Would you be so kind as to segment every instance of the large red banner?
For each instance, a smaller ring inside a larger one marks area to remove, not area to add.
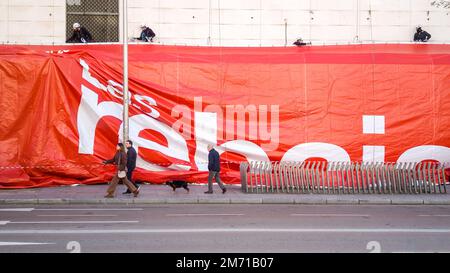
[[[450,45],[365,45],[270,48],[240,48],[131,45],[129,51],[130,137],[138,153],[137,168],[133,179],[157,183],[177,179],[203,183],[207,175],[207,145],[212,143],[221,154],[222,166],[221,178],[228,183],[239,183],[239,161],[300,161],[310,159],[334,161],[377,161],[384,162],[433,160],[443,162],[450,162]],[[122,49],[120,45],[82,45],[78,46],[0,46],[0,188],[20,188],[58,185],[102,183],[110,179],[113,172],[113,166],[102,166],[101,161],[113,157],[117,142],[122,139]]]

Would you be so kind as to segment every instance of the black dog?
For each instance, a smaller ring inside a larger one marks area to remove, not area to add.
[[[188,183],[185,181],[177,180],[173,180],[175,181],[170,181],[165,183],[171,187],[172,187],[173,191],[177,190],[176,189],[176,188],[180,188],[182,187],[187,191],[189,192]]]

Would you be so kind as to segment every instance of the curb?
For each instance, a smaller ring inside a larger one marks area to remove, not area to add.
[[[422,205],[424,204],[424,200],[392,200],[392,205]]]
[[[382,199],[376,200],[364,199],[360,199],[359,202],[360,205],[390,205],[392,204],[392,200],[390,199]]]
[[[199,198],[198,201],[199,204],[230,204],[231,202],[231,200],[229,199],[223,199],[225,198],[217,199]]]
[[[69,204],[102,204],[103,202],[103,200],[93,199],[81,200],[73,199],[69,199],[67,200]]]
[[[194,199],[190,198],[191,199],[184,198],[182,199],[167,199],[165,200],[167,204],[198,204],[198,198]]]
[[[346,205],[354,205],[359,204],[359,200],[355,199],[327,199],[326,202],[326,204],[337,205],[345,204]]]
[[[37,204],[63,204],[69,200],[59,199],[38,199],[36,200]]]
[[[240,198],[238,199],[230,199],[230,203],[233,204],[262,204],[262,198],[250,198],[252,199],[246,198]]]
[[[2,204],[37,204],[35,205],[39,204],[38,201],[38,199],[7,199],[5,200],[1,200],[3,201]]]
[[[320,199],[316,200],[312,199],[294,199],[294,204],[305,205],[326,205],[326,199]]]
[[[167,204],[166,199],[135,199],[133,203],[136,204]]]
[[[307,205],[450,205],[450,199],[446,200],[425,200],[421,199],[411,200],[379,199],[374,200],[366,199],[329,199],[323,198],[319,199],[303,198],[276,198],[272,197],[254,198],[213,198],[195,197],[197,198],[169,199],[160,198],[148,199],[141,199],[137,198],[123,199],[119,198],[115,199],[77,199],[57,198],[53,199],[49,198],[41,199],[4,199],[0,200],[0,205],[69,205],[73,204],[82,205],[95,205],[122,204],[126,205],[141,204],[266,204]]]
[[[450,200],[424,200],[424,204],[427,205],[450,205]]]
[[[273,198],[268,197],[270,198],[262,198],[262,204],[295,204],[295,200],[294,198],[290,199],[282,200],[275,198],[271,197]]]

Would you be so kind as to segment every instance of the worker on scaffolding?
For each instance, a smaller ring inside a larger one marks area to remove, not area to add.
[[[73,32],[72,36],[68,39],[67,39],[66,43],[88,43],[92,41],[92,36],[86,28],[82,26],[78,23],[74,23],[73,26]]]
[[[144,23],[140,25],[141,31],[140,37],[136,38],[138,40],[145,42],[153,42],[153,39],[156,35],[151,28],[150,28]]]
[[[416,29],[416,33],[414,35],[414,41],[417,42],[427,42],[431,37],[431,35],[427,32],[423,30],[422,30],[421,26],[417,26]]]
[[[302,38],[298,38],[293,44],[293,45],[300,46],[304,46],[309,44],[310,45],[311,45],[310,41],[309,43],[304,42]]]

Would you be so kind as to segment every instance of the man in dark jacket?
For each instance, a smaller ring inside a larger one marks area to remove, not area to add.
[[[127,152],[127,177],[130,182],[138,189],[141,188],[136,185],[136,184],[132,179],[132,174],[134,170],[136,167],[136,163],[137,155],[136,151],[133,147],[133,143],[131,140],[127,140],[126,142]],[[123,194],[131,194],[131,192],[128,188],[127,191],[123,192]]]
[[[416,29],[416,33],[414,35],[414,41],[421,42],[427,42],[431,37],[431,35],[427,32],[423,30],[422,30],[421,26],[418,26]]]
[[[139,38],[136,39],[145,42],[153,42],[153,38],[157,35],[153,32],[154,31],[145,25],[147,24],[141,24],[141,33]]]
[[[220,157],[219,153],[215,150],[214,150],[212,145],[208,145],[208,152],[209,150],[208,159],[208,168],[209,172],[208,181],[208,191],[205,192],[205,194],[213,194],[213,189],[212,180],[214,177],[216,181],[221,189],[223,194],[226,192],[226,189],[222,182],[221,182],[219,174],[220,172]]]
[[[307,43],[302,40],[302,38],[298,38],[293,44],[293,45],[300,46],[308,45],[308,44],[310,45],[311,43]]]
[[[74,23],[73,26],[73,33],[71,37],[65,42],[70,43],[87,43],[92,41],[92,37],[88,30],[84,27],[83,27],[78,23]]]

